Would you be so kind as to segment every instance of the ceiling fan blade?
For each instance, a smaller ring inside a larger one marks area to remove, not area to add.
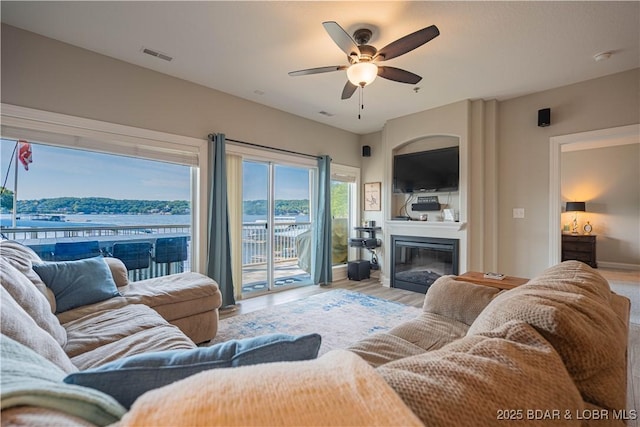
[[[420,76],[405,70],[393,67],[385,66],[378,66],[378,76],[387,79],[402,83],[415,84],[419,82],[423,78]]]
[[[375,59],[382,61],[394,58],[404,54],[428,42],[439,35],[440,33],[438,29],[435,25],[431,25],[401,38],[389,44],[378,51]]]
[[[358,46],[352,38],[340,25],[333,21],[327,21],[322,24],[329,35],[342,51],[345,52],[348,57],[353,54],[358,55],[360,52]]]
[[[343,89],[341,97],[342,100],[348,99],[353,95],[357,88],[357,86],[353,84],[349,81],[348,80]]]
[[[321,67],[306,69],[296,71],[288,72],[289,76],[298,76],[315,74],[343,70],[347,68],[346,66],[327,66],[325,67]]]

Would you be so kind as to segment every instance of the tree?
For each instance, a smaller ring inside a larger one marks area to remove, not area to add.
[[[0,207],[1,207],[3,211],[4,209],[11,210],[13,209],[13,199],[14,195],[13,191],[10,190],[2,186],[0,189],[1,198],[0,201]]]
[[[349,184],[342,182],[335,182],[335,181],[331,183],[331,214],[333,218],[348,218],[349,212]]]
[[[186,214],[190,213],[189,202],[181,200],[173,201],[139,200],[121,200],[106,198],[94,197],[82,198],[63,197],[59,198],[32,200],[18,200],[18,210],[22,213],[38,213],[49,214],[53,213],[64,214],[73,214],[77,213],[92,214],[155,214],[159,213]]]

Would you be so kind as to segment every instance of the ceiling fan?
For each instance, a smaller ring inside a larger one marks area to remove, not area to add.
[[[350,65],[342,65],[313,68],[289,72],[289,76],[297,76],[315,74],[342,70],[346,70],[348,80],[342,92],[341,99],[349,99],[358,87],[364,87],[374,81],[377,76],[390,80],[403,83],[414,84],[418,83],[422,77],[408,71],[394,67],[377,65],[377,63],[397,57],[409,52],[437,37],[440,33],[436,26],[432,25],[405,36],[387,45],[379,50],[372,46],[367,44],[371,38],[373,32],[365,27],[355,31],[352,38],[339,24],[333,21],[327,21],[322,24],[329,35],[342,51],[346,53]]]

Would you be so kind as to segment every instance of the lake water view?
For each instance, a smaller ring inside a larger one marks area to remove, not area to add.
[[[189,225],[191,222],[191,215],[161,215],[155,214],[131,215],[94,214],[86,215],[66,214],[62,215],[64,220],[63,222],[55,221],[31,221],[27,219],[31,216],[27,214],[18,215],[19,219],[18,226],[60,227],[78,225],[78,226],[99,225],[120,225],[124,226],[137,225]],[[243,223],[249,223],[264,222],[267,217],[260,215],[247,215],[243,216]],[[291,222],[302,223],[309,222],[309,215],[299,215],[286,218],[291,218]],[[11,215],[1,214],[0,219],[2,227],[11,227]]]

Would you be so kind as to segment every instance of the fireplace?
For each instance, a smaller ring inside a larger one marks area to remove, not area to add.
[[[391,286],[397,288],[418,292],[425,293],[431,284],[438,278],[444,275],[458,274],[459,270],[458,253],[459,240],[454,239],[391,235]]]

